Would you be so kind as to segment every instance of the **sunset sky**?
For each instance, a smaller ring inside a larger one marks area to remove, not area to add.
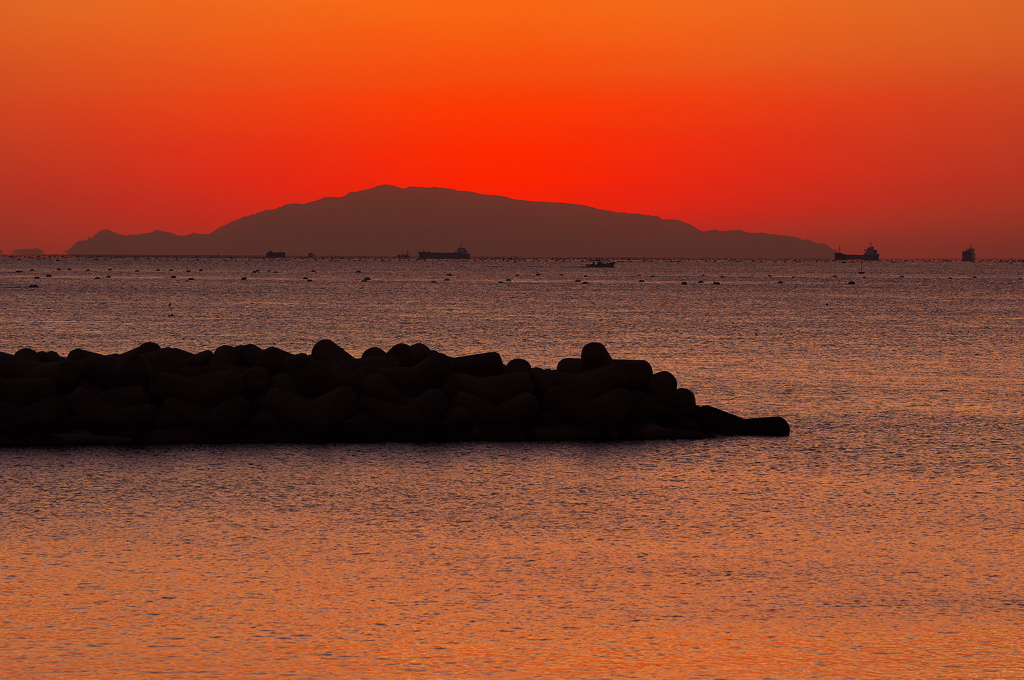
[[[8,0],[0,11],[0,249],[39,247],[56,253],[104,228],[122,233],[207,232],[246,214],[385,184],[446,187],[532,200],[568,202],[684,220],[701,229],[737,229],[795,235],[858,253],[871,241],[886,258],[955,257],[970,243],[982,258],[1024,258],[1024,3],[1019,0],[597,0],[489,2],[461,0]]]

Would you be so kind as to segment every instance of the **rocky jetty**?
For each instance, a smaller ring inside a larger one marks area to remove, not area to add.
[[[121,354],[104,355],[77,348],[64,357],[52,351],[18,350],[14,355],[0,352],[0,446],[140,445],[201,443],[502,441],[699,439],[723,435],[788,436],[790,427],[782,417],[744,418],[698,403],[690,390],[680,387],[670,372],[655,372],[646,360],[614,360],[601,343],[586,344],[579,357],[562,359],[555,369],[535,368],[522,358],[505,362],[497,352],[451,357],[420,344],[397,344],[388,350],[369,348],[357,358],[330,340],[320,340],[308,355],[252,345],[228,346],[196,353],[147,343]]]

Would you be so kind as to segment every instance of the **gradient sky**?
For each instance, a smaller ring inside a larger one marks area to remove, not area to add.
[[[207,232],[248,213],[384,184],[444,187],[682,219],[702,229],[737,229],[795,235],[859,253],[871,240],[885,257],[956,257],[970,242],[982,258],[1024,258],[1024,3],[1019,0],[594,0],[490,2],[460,0],[7,0],[0,13],[0,250],[35,246],[57,252],[105,227],[121,233]]]

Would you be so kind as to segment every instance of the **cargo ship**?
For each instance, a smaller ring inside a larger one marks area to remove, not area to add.
[[[973,246],[969,246],[966,250],[962,251],[962,262],[976,262],[976,255]]]
[[[418,253],[418,259],[422,260],[429,259],[469,259],[471,254],[463,247],[459,247],[455,252],[442,252],[420,251]]]
[[[838,251],[834,253],[834,261],[853,260],[858,260],[875,261],[879,260],[879,256],[878,251],[874,248],[872,244],[869,244],[862,255],[842,253]]]

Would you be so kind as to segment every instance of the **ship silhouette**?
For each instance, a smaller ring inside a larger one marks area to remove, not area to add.
[[[834,261],[855,260],[875,261],[879,260],[879,255],[877,250],[873,246],[873,244],[869,244],[862,255],[852,254],[848,254],[837,251],[834,254]]]
[[[471,254],[463,247],[460,246],[455,252],[444,252],[418,251],[418,259],[422,260],[429,259],[469,259]]]

